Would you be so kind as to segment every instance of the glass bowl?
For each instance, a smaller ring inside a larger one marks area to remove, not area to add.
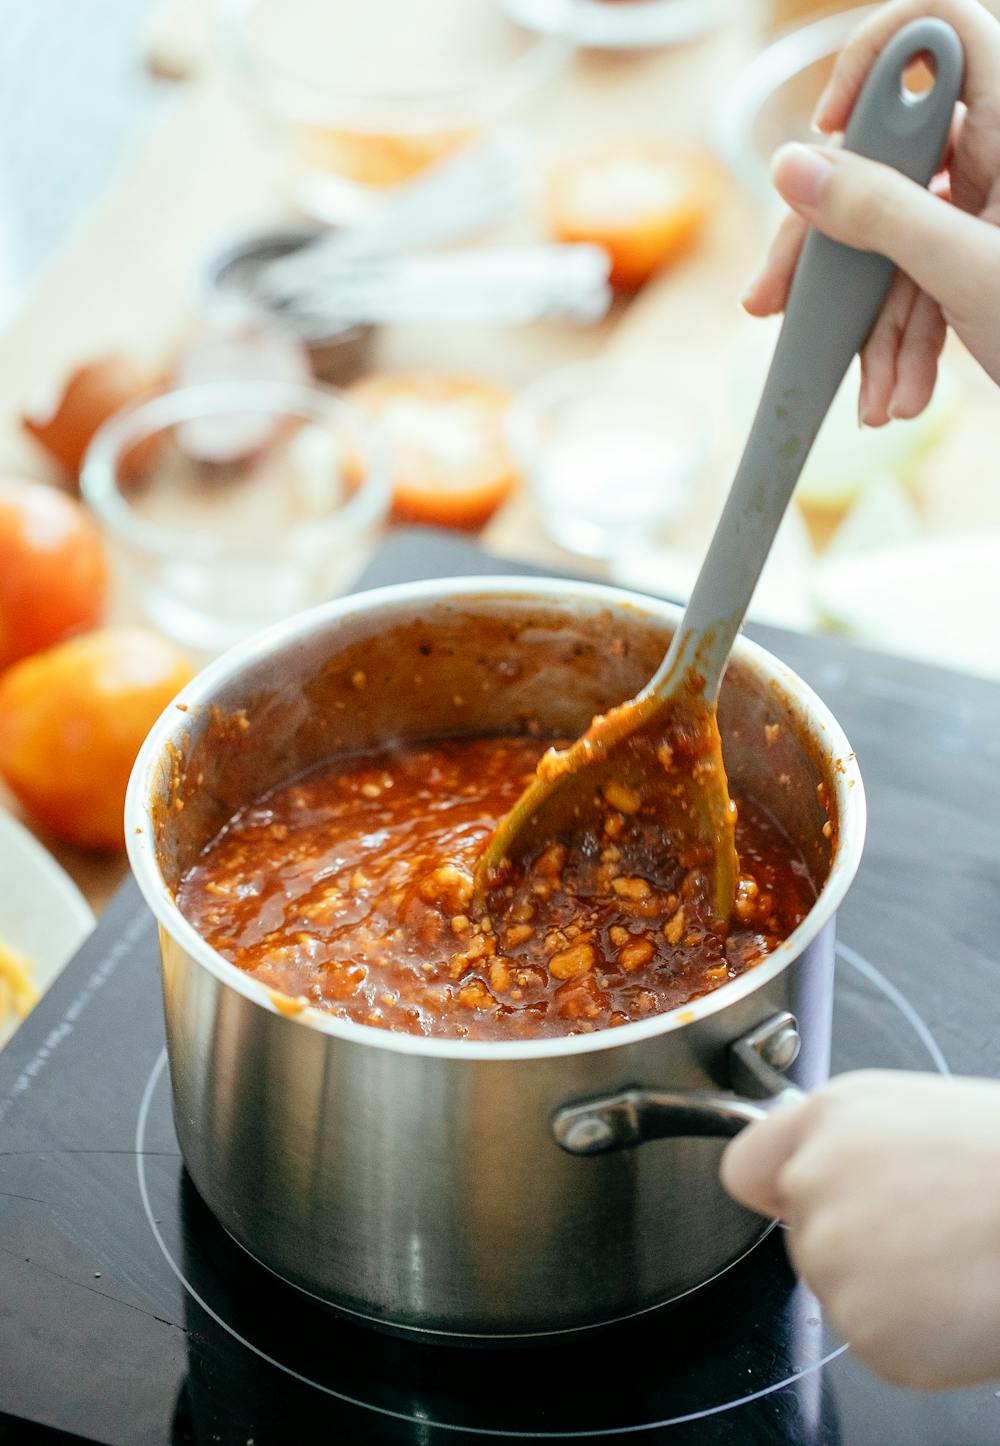
[[[611,50],[627,50],[687,43],[717,27],[730,9],[732,0],[497,0],[503,9],[523,26],[543,33],[567,36],[580,47]]]
[[[328,223],[354,223],[385,195],[484,138],[512,117],[559,69],[571,48],[564,38],[536,35],[515,24],[489,0],[368,0],[360,6],[350,0],[217,0],[219,42],[242,91],[270,122],[286,156],[295,200],[308,214]]]
[[[583,556],[609,560],[635,549],[653,530],[670,526],[687,509],[695,476],[706,458],[706,439],[689,406],[679,403],[668,382],[645,371],[617,368],[597,361],[563,367],[530,384],[516,399],[509,414],[509,436],[516,461],[534,495],[542,528],[557,545]]]
[[[109,537],[126,598],[134,598],[154,628],[199,654],[211,657],[253,631],[347,589],[390,506],[388,461],[377,433],[353,406],[333,392],[306,384],[232,379],[179,388],[121,410],[97,430],[80,472],[82,494]]]
[[[771,181],[770,162],[776,150],[787,141],[816,141],[810,118],[840,50],[862,22],[878,6],[868,5],[834,13],[821,20],[786,33],[730,79],[713,116],[711,128],[715,146],[740,181],[771,208],[782,205]]]

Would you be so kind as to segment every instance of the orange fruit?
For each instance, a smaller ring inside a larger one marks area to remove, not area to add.
[[[305,165],[338,174],[371,189],[387,189],[409,182],[464,148],[474,136],[467,130],[405,134],[342,131],[318,126],[302,126],[298,134],[298,153]]]
[[[355,402],[375,420],[389,444],[393,489],[393,514],[397,520],[464,529],[480,528],[509,496],[517,481],[517,472],[506,441],[506,416],[512,398],[504,389],[475,378],[428,372],[396,375],[379,374],[362,380],[349,389]]]
[[[0,680],[0,773],[25,809],[56,836],[72,843],[105,850],[119,849],[124,843],[123,808],[127,782],[140,745],[157,717],[193,673],[189,662],[173,644],[141,628],[109,627],[69,640],[12,666]]]
[[[545,203],[547,222],[552,234],[560,241],[601,245],[611,256],[611,282],[617,289],[632,290],[692,249],[716,205],[721,182],[715,162],[704,153],[680,150],[653,142],[616,143],[563,162],[549,177]]]
[[[103,614],[107,590],[107,569],[103,544],[98,528],[79,502],[50,486],[18,480],[0,481],[0,669],[75,633],[96,626]]]

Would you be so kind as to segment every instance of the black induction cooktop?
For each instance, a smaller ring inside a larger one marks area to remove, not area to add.
[[[980,1446],[1000,1442],[1000,1388],[922,1397],[877,1382],[829,1330],[814,1299],[789,1270],[779,1229],[734,1270],[686,1301],[606,1334],[534,1349],[456,1348],[400,1341],[344,1321],[276,1281],[233,1244],[211,1218],[183,1171],[172,1126],[159,997],[156,932],[134,886],[127,883],[79,954],[0,1055],[0,1443],[87,1440],[115,1446],[280,1446],[310,1443],[420,1443],[634,1439],[666,1446]],[[997,990],[1000,983],[1000,686],[866,652],[839,641],[750,629],[815,687],[840,718],[857,750],[869,793],[871,824],[865,861],[840,917],[834,1043],[834,1070],[870,1065],[997,1074]],[[395,534],[365,573],[359,588],[423,576],[522,571],[441,534],[413,531]]]

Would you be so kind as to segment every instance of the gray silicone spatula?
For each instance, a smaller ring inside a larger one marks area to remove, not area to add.
[[[716,716],[716,700],[728,657],[799,476],[846,371],[867,338],[893,280],[894,264],[877,254],[857,251],[814,232],[807,237],[787,302],[785,318],[756,417],[732,487],[679,628],[657,673],[637,697],[595,720],[585,734],[565,751],[550,750],[540,761],[535,779],[492,835],[475,873],[478,904],[512,861],[543,842],[583,833],[610,807],[654,818],[697,883],[716,925],[726,926],[732,913],[738,877],[734,809],[729,798]],[[892,167],[927,186],[942,160],[965,71],[962,44],[953,29],[939,19],[917,19],[898,32],[874,64],[853,112],[844,140],[845,148]],[[904,72],[917,55],[930,56],[935,79],[932,89],[916,97],[905,88]]]

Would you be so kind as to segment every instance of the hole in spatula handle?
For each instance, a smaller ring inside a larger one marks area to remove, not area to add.
[[[910,104],[919,103],[933,91],[937,76],[937,61],[930,51],[921,51],[913,56],[904,69],[901,78],[900,92],[903,100]]]

